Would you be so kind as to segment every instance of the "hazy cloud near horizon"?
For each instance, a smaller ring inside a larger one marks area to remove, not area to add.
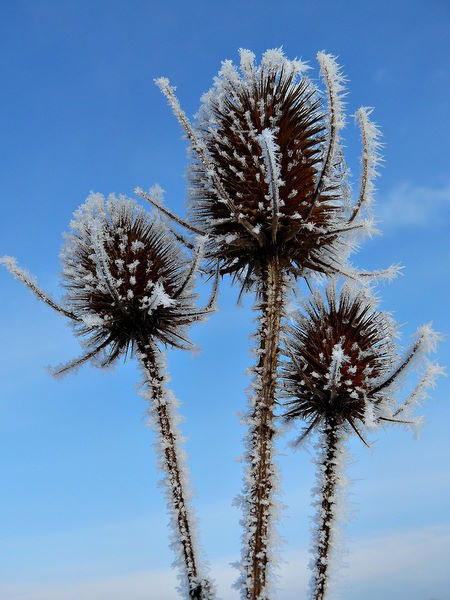
[[[331,598],[350,600],[378,600],[382,598],[389,600],[406,597],[410,600],[450,600],[448,589],[448,577],[444,558],[450,547],[450,525],[440,525],[394,533],[371,538],[367,537],[352,541],[344,557],[346,566],[340,574],[342,581]],[[169,568],[148,571],[125,573],[112,577],[73,582],[68,581],[52,582],[38,581],[26,583],[12,582],[0,585],[0,599],[11,600],[121,600],[150,600],[175,600],[176,572]],[[309,577],[307,568],[308,558],[306,549],[284,555],[280,570],[280,590],[277,594],[277,600],[296,600],[300,597],[306,597]],[[231,560],[223,559],[212,563],[212,572],[217,584],[220,598],[224,600],[238,600],[238,591],[229,589],[236,578],[237,572],[230,564]]]
[[[375,214],[381,229],[393,229],[399,227],[415,227],[424,228],[435,225],[448,223],[448,214],[450,210],[450,184],[433,187],[429,186],[417,186],[408,181],[396,185],[384,199],[380,197],[376,205]]]

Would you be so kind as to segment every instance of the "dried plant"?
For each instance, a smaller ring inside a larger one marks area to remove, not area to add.
[[[248,466],[244,479],[243,507],[244,527],[240,585],[243,599],[265,600],[270,592],[270,572],[274,563],[271,548],[275,535],[273,522],[276,509],[274,497],[277,486],[277,470],[273,458],[275,393],[281,325],[287,290],[294,278],[316,276],[342,275],[356,279],[380,276],[392,277],[398,271],[396,266],[377,273],[357,273],[347,260],[358,236],[374,230],[368,210],[372,199],[373,183],[379,162],[380,132],[369,119],[370,110],[362,108],[356,114],[363,140],[361,184],[357,199],[352,204],[349,196],[348,173],[340,144],[340,132],[344,124],[343,101],[345,79],[333,56],[320,52],[318,56],[327,96],[327,110],[323,106],[320,92],[305,75],[308,67],[300,61],[286,59],[281,50],[269,50],[264,54],[260,65],[256,66],[253,53],[242,49],[240,71],[229,61],[224,62],[212,89],[204,96],[195,127],[191,125],[167,79],[161,78],[157,82],[187,134],[193,154],[189,175],[191,203],[189,223],[185,222],[140,189],[135,190],[171,218],[191,231],[206,236],[205,255],[209,271],[218,263],[221,274],[230,274],[241,283],[241,291],[256,290],[259,319],[253,389],[247,419],[246,458]]]
[[[315,432],[319,434],[315,496],[317,514],[313,542],[311,599],[323,600],[328,593],[341,491],[344,486],[345,447],[348,436],[354,433],[368,446],[367,431],[388,424],[418,425],[412,412],[444,369],[428,361],[413,392],[399,402],[395,397],[409,368],[428,352],[434,352],[440,336],[427,325],[419,328],[416,340],[401,359],[395,342],[396,326],[388,314],[380,312],[370,290],[360,285],[377,278],[393,278],[400,269],[397,265],[375,272],[358,272],[348,260],[362,238],[376,232],[370,211],[380,158],[380,129],[370,120],[371,109],[362,107],[354,114],[362,137],[361,174],[358,194],[353,200],[340,137],[345,124],[344,103],[346,80],[334,56],[321,52],[317,54],[325,94],[306,75],[310,67],[298,60],[288,60],[280,49],[267,50],[257,66],[253,52],[240,49],[240,68],[225,60],[212,87],[204,96],[193,126],[183,111],[167,78],[155,80],[183,128],[190,143],[191,160],[188,172],[190,205],[187,221],[163,206],[157,186],[148,193],[139,188],[135,191],[168,219],[151,218],[133,200],[92,194],[76,212],[62,254],[62,285],[65,291],[61,304],[52,299],[12,257],[0,257],[0,263],[52,309],[69,318],[85,350],[81,356],[52,370],[59,377],[89,362],[105,368],[120,357],[137,356],[143,375],[143,395],[149,402],[149,412],[156,434],[156,447],[171,521],[173,545],[180,576],[180,593],[185,599],[212,600],[216,592],[198,555],[195,517],[190,507],[190,490],[178,426],[177,401],[167,386],[164,347],[191,349],[187,328],[213,311],[220,276],[229,275],[240,285],[239,300],[244,292],[255,292],[258,317],[253,378],[246,417],[245,470],[242,496],[243,526],[239,587],[243,600],[273,600],[278,480],[274,444],[278,429],[275,407],[282,405],[282,419],[303,424],[297,445]],[[299,279],[304,279],[313,296],[289,326],[285,324],[287,294]],[[196,308],[193,286],[201,262],[206,275],[215,277],[210,300],[204,308]],[[326,300],[311,288],[310,280],[334,278],[326,292]],[[194,242],[170,224],[170,220],[198,237]],[[345,283],[338,295],[334,277],[342,277],[359,285]],[[181,244],[193,254],[188,259]]]
[[[191,509],[188,476],[180,443],[176,399],[166,387],[165,360],[158,344],[180,348],[192,347],[186,335],[188,326],[212,312],[217,286],[215,282],[210,302],[201,310],[196,309],[193,287],[195,275],[201,256],[201,245],[191,262],[187,261],[177,242],[160,221],[151,218],[132,200],[110,196],[106,202],[101,194],[92,194],[76,212],[62,254],[62,284],[66,291],[62,304],[57,303],[41,290],[27,272],[17,266],[15,259],[5,256],[0,261],[36,295],[58,312],[72,319],[76,335],[81,338],[85,351],[82,356],[56,368],[53,374],[62,375],[90,360],[96,360],[100,366],[108,366],[120,356],[134,353],[139,359],[144,377],[144,395],[149,401],[149,411],[156,434],[159,465],[165,475],[164,481],[173,534],[173,546],[181,573],[180,592],[184,598],[207,600],[213,598],[213,590],[204,573],[204,565],[200,562],[196,539],[195,519]]]
[[[426,354],[435,351],[439,337],[428,324],[418,329],[416,340],[400,360],[395,343],[396,327],[387,313],[377,311],[375,301],[366,290],[352,290],[350,285],[343,285],[339,298],[333,283],[326,290],[326,303],[318,292],[306,305],[304,313],[297,313],[294,324],[287,328],[286,352],[287,360],[281,367],[281,396],[286,398],[284,416],[287,421],[297,420],[306,425],[297,443],[301,442],[314,431],[320,432],[317,484],[315,500],[317,515],[313,541],[313,573],[310,596],[315,600],[324,600],[328,588],[331,558],[336,546],[336,520],[339,510],[340,491],[343,486],[343,467],[345,463],[345,439],[353,432],[366,444],[365,430],[392,423],[415,425],[420,421],[412,416],[413,408],[426,394],[426,388],[434,385],[435,378],[444,371],[437,364],[428,363],[415,389],[399,404],[394,397],[401,387],[401,379],[413,364]]]

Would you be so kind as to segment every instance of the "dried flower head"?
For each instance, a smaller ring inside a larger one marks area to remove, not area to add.
[[[340,131],[344,125],[343,102],[345,79],[333,56],[320,52],[318,58],[327,93],[327,111],[323,105],[320,92],[304,74],[308,67],[300,61],[287,59],[280,50],[268,50],[264,54],[260,65],[255,65],[253,53],[242,49],[240,71],[229,61],[224,62],[211,90],[204,97],[194,129],[181,109],[167,78],[156,80],[188,135],[194,155],[190,169],[191,225],[209,235],[205,253],[213,265],[219,259],[221,272],[236,275],[248,289],[260,278],[261,271],[274,254],[279,256],[281,270],[296,276],[306,276],[310,273],[329,275],[339,273],[357,275],[345,262],[354,244],[355,231],[370,230],[373,222],[361,218],[361,207],[370,205],[379,157],[379,130],[369,119],[370,110],[362,108],[357,112],[363,143],[361,187],[358,198],[352,207],[349,202],[348,173],[339,140]]]
[[[195,306],[194,281],[202,252],[202,241],[198,244],[193,259],[189,261],[176,239],[159,219],[151,218],[134,200],[110,195],[105,203],[104,195],[91,193],[84,204],[76,211],[61,256],[63,266],[61,280],[66,293],[61,304],[52,299],[25,270],[18,266],[14,257],[4,256],[0,261],[40,299],[57,311],[73,321],[76,334],[82,338],[86,351],[84,355],[53,370],[54,375],[64,374],[101,354],[101,367],[111,364],[115,359],[140,345],[161,343],[166,346],[191,349],[192,345],[187,336],[187,326],[212,312],[217,290],[217,278],[214,284],[209,302],[205,307],[199,309]]]
[[[443,370],[437,365],[429,363],[417,387],[400,406],[394,407],[393,393],[398,390],[400,378],[419,355],[436,350],[437,341],[441,338],[427,325],[419,328],[416,340],[401,360],[395,344],[396,327],[389,315],[376,310],[376,303],[366,290],[355,291],[348,285],[344,285],[338,298],[334,283],[327,288],[326,303],[318,292],[305,306],[305,313],[297,314],[294,324],[287,328],[286,351],[289,360],[282,365],[282,395],[287,398],[284,415],[287,420],[300,419],[308,424],[300,439],[304,439],[311,430],[331,424],[343,432],[354,431],[365,441],[361,432],[367,426],[372,426],[385,422],[415,422],[402,419],[427,387],[434,384],[434,378]]]
[[[107,364],[125,352],[139,339],[152,339],[177,347],[189,346],[184,327],[198,317],[194,302],[193,279],[199,258],[199,251],[191,266],[187,264],[176,241],[159,221],[150,218],[146,212],[133,201],[122,196],[118,198],[110,196],[106,202],[101,194],[91,194],[87,200],[75,213],[62,255],[62,282],[66,291],[65,304],[78,319],[77,333],[88,340],[87,345],[90,350],[108,348]]]
[[[253,64],[253,56],[242,52],[241,76],[229,61],[225,62],[213,89],[204,96],[197,125],[197,131],[220,178],[225,196],[233,200],[237,213],[232,212],[226,202],[221,201],[202,162],[197,160],[193,165],[190,173],[193,222],[215,236],[213,254],[221,259],[224,272],[238,273],[247,269],[248,265],[255,264],[256,271],[265,252],[273,251],[273,246],[287,247],[284,255],[288,263],[298,257],[301,268],[307,267],[317,246],[317,226],[322,228],[333,215],[332,196],[326,198],[322,191],[309,221],[311,229],[302,229],[314,193],[321,155],[321,147],[325,140],[325,126],[321,103],[316,90],[306,77],[300,78],[306,67],[301,63],[288,61],[280,54],[266,53],[259,68]],[[295,247],[295,255],[288,256],[290,246]]]

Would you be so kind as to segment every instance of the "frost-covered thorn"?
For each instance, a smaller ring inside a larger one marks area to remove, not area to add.
[[[400,415],[408,412],[416,406],[420,404],[422,400],[428,397],[427,388],[435,388],[436,384],[436,377],[446,375],[446,370],[437,363],[429,362],[420,380],[416,386],[403,402],[396,408],[392,415],[392,419],[396,419]]]
[[[203,310],[203,311],[207,312],[215,310],[215,305],[217,298],[219,285],[220,273],[220,266],[217,262],[217,266],[213,281],[213,285],[211,291],[210,297],[208,301]]]
[[[38,285],[34,277],[30,275],[28,271],[18,266],[16,258],[4,255],[6,256],[0,257],[0,264],[6,267],[11,274],[29,288],[35,296],[59,313],[69,318],[74,321],[79,322],[80,318],[73,313],[72,311],[68,310],[53,300],[50,295],[43,291]]]
[[[166,225],[168,230],[169,230],[176,240],[189,250],[192,251],[195,249],[195,245],[191,242],[184,236],[178,231],[177,231],[167,223]]]
[[[204,241],[203,237],[199,237],[197,247],[195,251],[194,257],[191,263],[191,265],[186,275],[185,279],[179,288],[179,289],[174,292],[174,298],[179,297],[184,291],[188,285],[192,282],[193,278],[197,272],[199,267],[200,262],[202,258]]]
[[[382,391],[391,387],[399,378],[408,367],[414,362],[416,358],[419,358],[425,354],[436,352],[438,343],[443,339],[442,335],[434,331],[430,323],[423,326],[419,327],[416,333],[416,340],[407,351],[405,355],[392,371],[387,374],[384,378],[380,378],[382,383],[377,384],[371,392],[374,395]],[[428,384],[434,379],[428,378],[423,382]]]
[[[358,271],[352,268],[346,268],[343,266],[339,266],[335,263],[325,263],[324,261],[323,265],[326,269],[335,274],[340,275],[346,279],[354,281],[363,284],[369,284],[376,280],[384,280],[389,282],[398,276],[402,274],[403,266],[399,264],[394,264],[385,269],[383,269],[372,271]]]
[[[182,219],[177,215],[158,202],[158,201],[146,192],[137,186],[134,191],[134,192],[142,198],[147,201],[155,207],[159,211],[184,228],[198,235],[205,235],[203,231],[195,227],[186,221]]]
[[[355,114],[355,118],[360,127],[362,142],[361,167],[361,175],[360,190],[358,200],[349,219],[350,224],[357,216],[363,205],[370,205],[373,197],[374,186],[373,181],[378,176],[377,167],[383,162],[379,151],[382,146],[380,141],[381,131],[369,118],[373,109],[365,107],[361,107]]]
[[[105,341],[97,347],[86,353],[80,357],[72,360],[64,364],[53,367],[48,367],[48,370],[51,375],[56,378],[59,378],[65,375],[71,371],[75,371],[87,362],[91,360],[104,350],[109,344],[111,340],[107,340]]]
[[[345,119],[343,108],[344,85],[346,80],[334,56],[323,52],[318,52],[317,59],[321,68],[321,74],[323,78],[327,92],[328,101],[327,144],[320,174],[317,180],[315,191],[311,199],[309,208],[306,214],[305,220],[310,217],[318,200],[319,196],[327,182],[335,163],[339,150],[339,131],[344,127]]]
[[[372,271],[360,271],[356,274],[360,277],[366,279],[383,279],[390,282],[397,277],[403,274],[404,266],[398,263],[394,263],[385,269],[383,269]]]

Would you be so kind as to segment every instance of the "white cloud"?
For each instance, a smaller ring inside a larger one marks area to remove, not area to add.
[[[342,581],[335,597],[347,600],[372,600],[400,598],[411,600],[448,600],[449,581],[446,560],[450,547],[450,525],[440,525],[379,536],[361,538],[352,542],[345,558],[346,568],[341,571]],[[175,573],[168,568],[143,572],[132,572],[107,578],[77,582],[66,581],[57,583],[36,582],[0,584],[0,599],[5,600],[172,600],[177,598]],[[297,600],[306,596],[309,577],[307,567],[308,553],[304,550],[287,553],[280,570],[280,590],[276,600]],[[219,589],[219,596],[225,600],[237,600],[238,592],[229,588],[236,579],[236,570],[229,565],[229,560],[223,560],[213,562],[212,571]]]
[[[428,600],[434,595],[441,600],[448,599],[448,587],[449,579],[446,561],[450,548],[450,525],[433,526],[355,541],[351,544],[348,559],[349,568],[348,583],[353,595],[348,600],[359,598],[358,591],[370,586],[370,598],[386,597],[381,591],[386,590],[404,589],[409,600],[421,599]],[[391,597],[400,597],[395,594]]]
[[[426,227],[448,222],[448,214],[450,207],[450,185],[432,187],[426,186],[415,186],[409,182],[403,182],[393,189],[384,200],[380,199],[376,207],[376,216],[382,228],[409,227]]]

